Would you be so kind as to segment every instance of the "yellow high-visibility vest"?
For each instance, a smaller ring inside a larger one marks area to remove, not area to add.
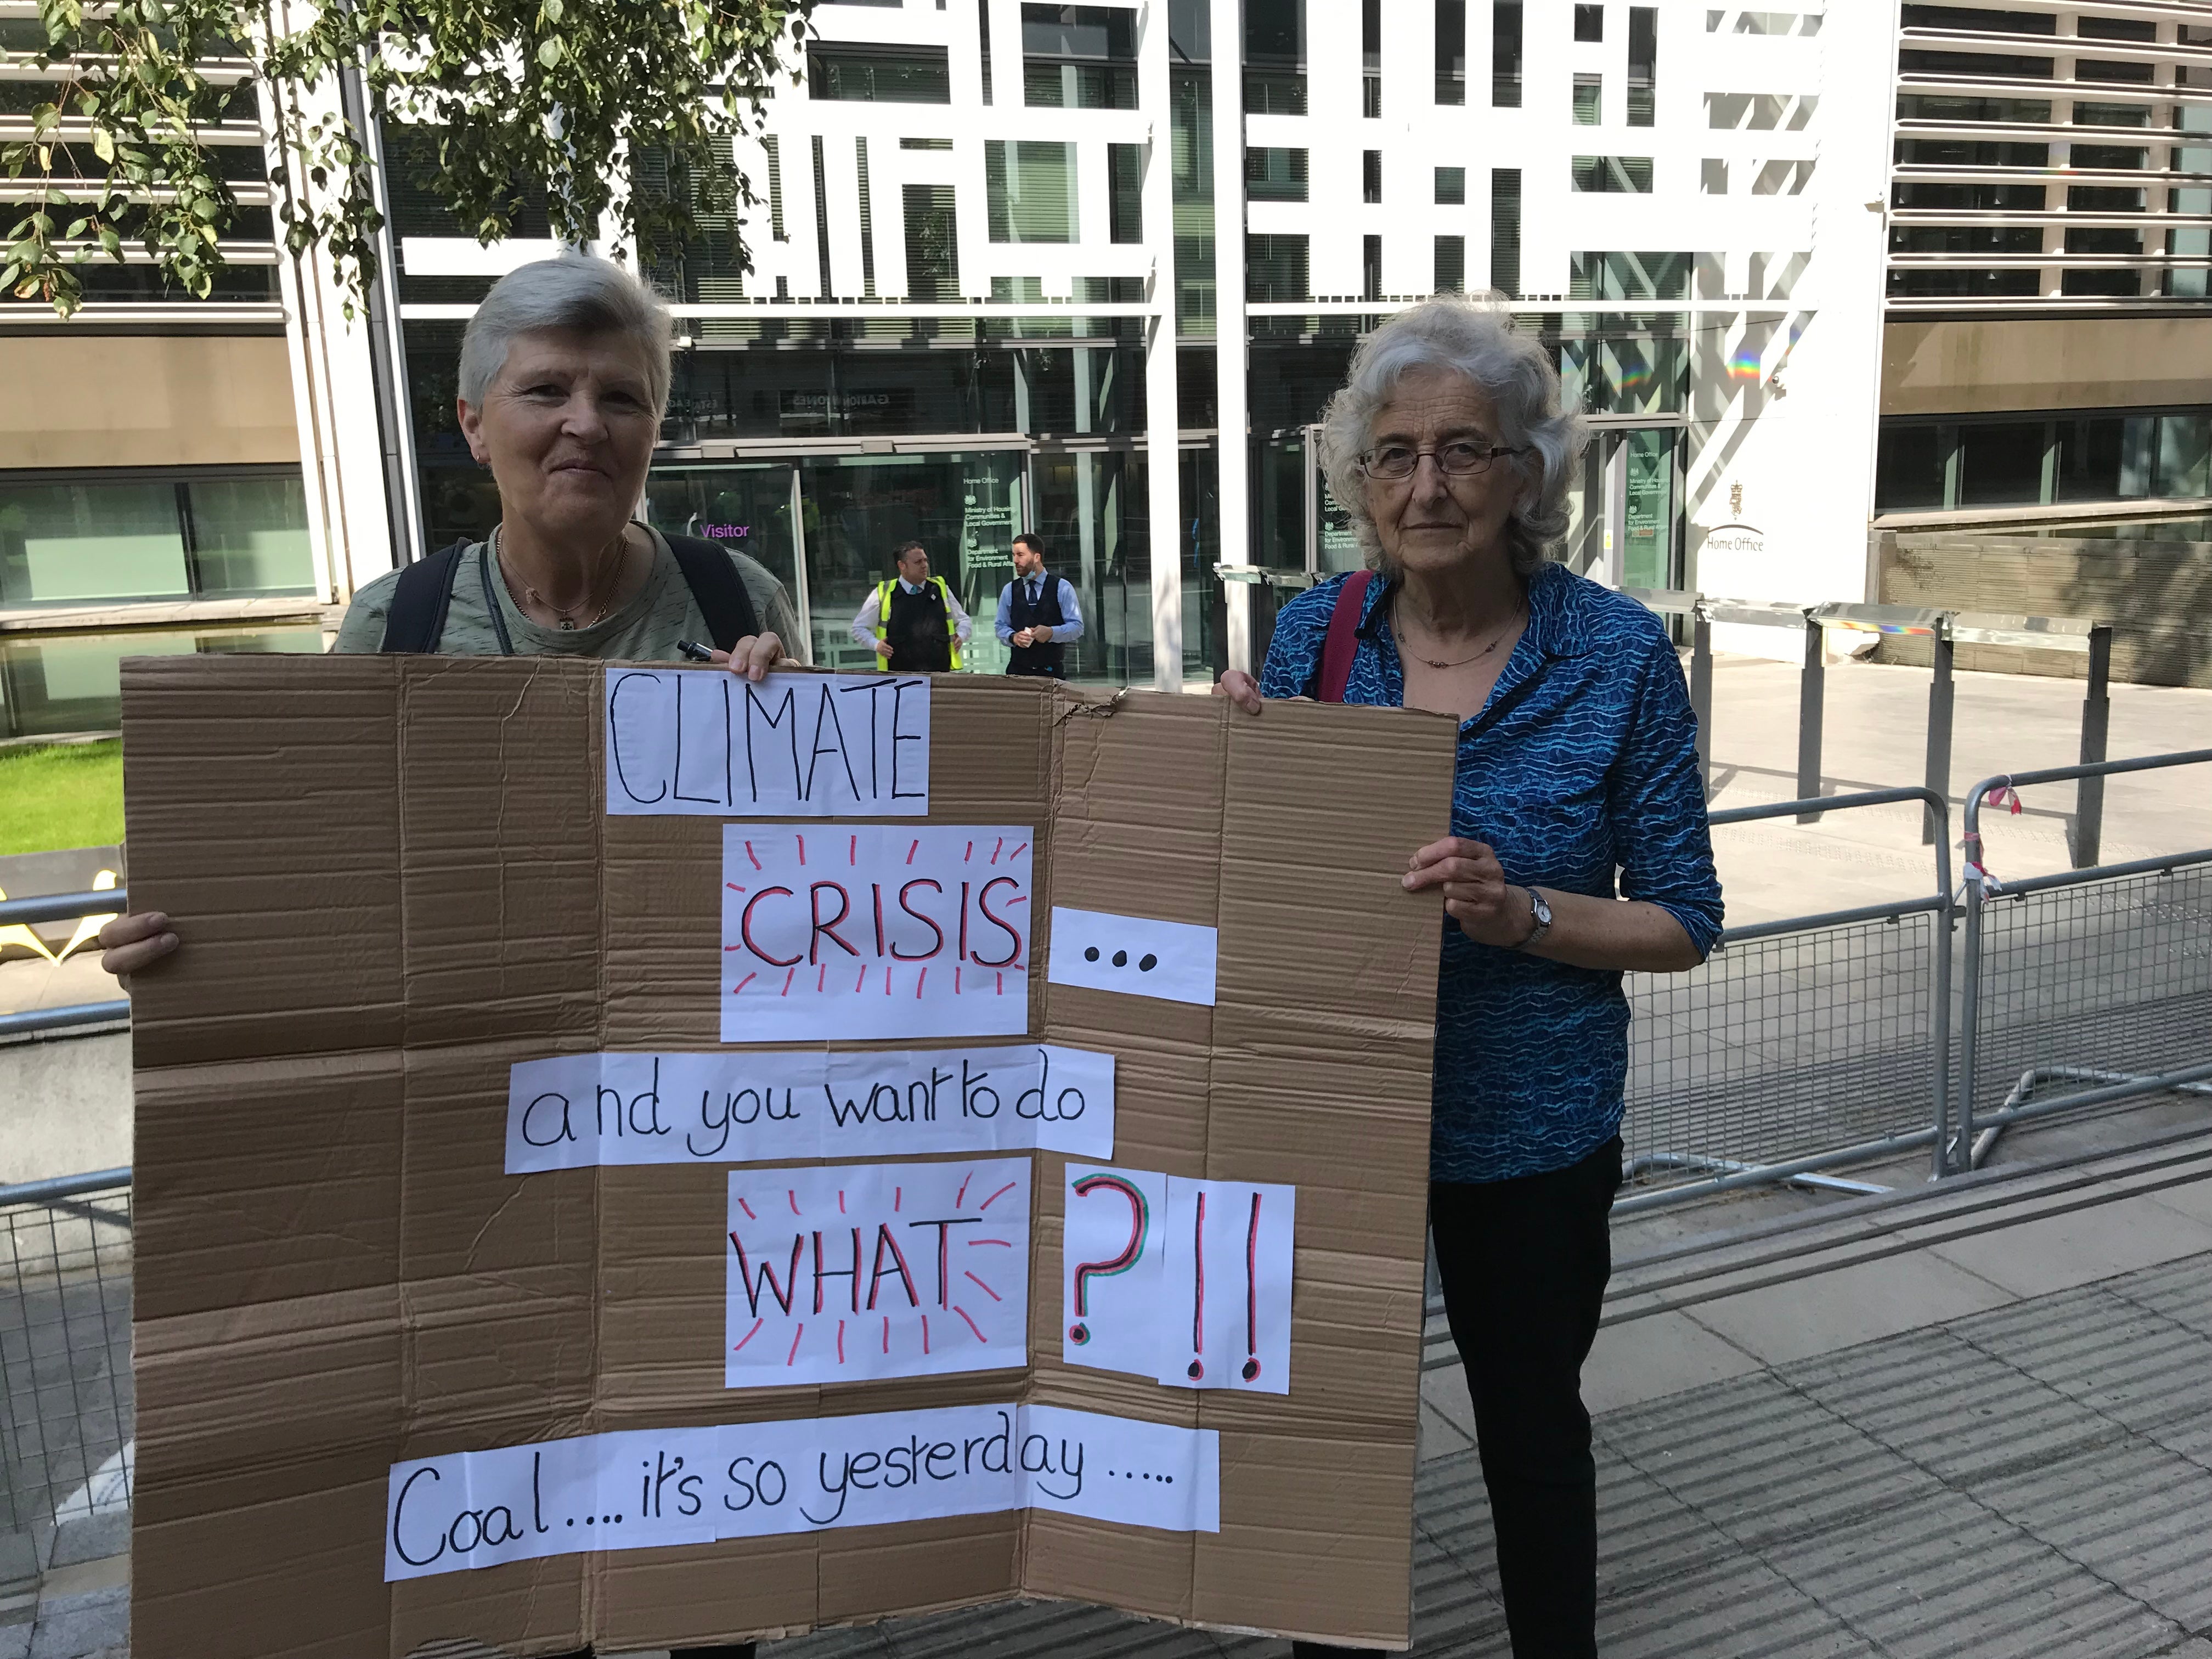
[[[896,578],[884,580],[878,589],[878,615],[875,627],[879,672],[890,672],[890,648],[888,640],[888,623],[892,595],[899,585]],[[928,585],[937,588],[943,606],[950,647],[950,667],[955,672],[961,670],[962,661],[957,636],[957,621],[944,577],[932,577]]]

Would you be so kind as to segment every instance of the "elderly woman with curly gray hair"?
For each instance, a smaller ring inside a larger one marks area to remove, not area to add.
[[[1641,606],[1544,557],[1565,527],[1565,490],[1585,436],[1543,349],[1491,305],[1440,296],[1398,314],[1361,343],[1324,419],[1322,451],[1333,492],[1349,509],[1371,568],[1318,585],[1280,612],[1261,678],[1231,672],[1216,689],[1255,715],[1268,699],[1304,697],[1444,711],[1461,720],[1450,833],[1410,854],[1403,884],[1444,901],[1434,1067],[1431,1220],[1449,1321],[1464,1364],[1497,1541],[1499,1577],[1516,1659],[1588,1659],[1595,1650],[1595,1482],[1580,1373],[1595,1337],[1610,1267],[1608,1212],[1620,1180],[1628,1018],[1622,973],[1680,971],[1699,964],[1719,935],[1723,915],[1695,752],[1695,726],[1678,659],[1659,622]],[[1341,1651],[1300,1644],[1302,1656]]]

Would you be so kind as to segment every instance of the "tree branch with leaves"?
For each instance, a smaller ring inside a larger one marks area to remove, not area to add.
[[[557,239],[590,244],[607,223],[647,267],[698,237],[702,215],[725,215],[757,199],[741,173],[716,157],[764,125],[763,101],[806,35],[813,0],[340,0],[296,10],[284,0],[40,0],[46,49],[5,56],[54,88],[31,110],[28,137],[0,141],[0,215],[21,214],[0,245],[0,291],[70,316],[83,303],[85,267],[136,245],[177,289],[205,298],[224,265],[221,242],[240,213],[232,184],[214,162],[209,130],[240,123],[265,125],[274,137],[274,211],[280,248],[296,258],[322,252],[352,312],[375,277],[379,214],[367,136],[347,119],[336,88],[345,72],[358,74],[368,115],[423,125],[438,135],[425,185],[486,244],[509,235],[526,198],[541,193]],[[690,183],[679,192],[629,189],[622,158],[641,149],[658,149]]]

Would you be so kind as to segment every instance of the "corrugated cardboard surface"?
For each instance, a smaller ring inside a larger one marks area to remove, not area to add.
[[[930,822],[1034,825],[1039,842],[1033,963],[1048,961],[1050,902],[1218,927],[1218,1002],[1212,1009],[1058,986],[1031,972],[1031,1036],[1118,1056],[1116,1162],[1178,1175],[1294,1183],[1299,1189],[1291,1395],[1199,1393],[1060,1362],[1060,1155],[1038,1153],[1028,1370],[731,1393],[721,1385],[723,1167],[502,1172],[506,1074],[513,1061],[569,1052],[718,1047],[720,820],[603,814],[599,664],[553,660],[203,657],[131,660],[124,677],[133,902],[176,917],[186,949],[136,986],[138,1462],[133,1649],[142,1657],[387,1659],[440,1638],[475,1638],[523,1655],[714,1641],[1027,1595],[1080,1598],[1180,1620],[1390,1646],[1407,1644],[1437,906],[1398,887],[1405,854],[1444,830],[1454,754],[1450,721],[1405,712],[1279,704],[1253,720],[1217,700],[1133,695],[1114,705],[1044,683],[949,677],[934,684]],[[386,1585],[381,1539],[387,1466],[396,1460],[591,1432],[1018,1399],[1220,1431],[1222,1530],[1180,1535],[1048,1514],[1000,1515],[525,1563]]]

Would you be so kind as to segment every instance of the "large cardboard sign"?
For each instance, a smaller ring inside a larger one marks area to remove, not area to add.
[[[1254,720],[1212,699],[1133,695],[1115,702],[1047,683],[783,676],[756,707],[707,669],[615,670],[580,660],[241,657],[135,659],[124,671],[132,902],[175,915],[188,946],[133,988],[137,1073],[134,1650],[143,1659],[382,1658],[472,1640],[520,1656],[699,1645],[1022,1596],[1076,1598],[1167,1620],[1390,1648],[1407,1646],[1437,906],[1399,887],[1404,856],[1448,821],[1454,725],[1404,711],[1280,705]]]

